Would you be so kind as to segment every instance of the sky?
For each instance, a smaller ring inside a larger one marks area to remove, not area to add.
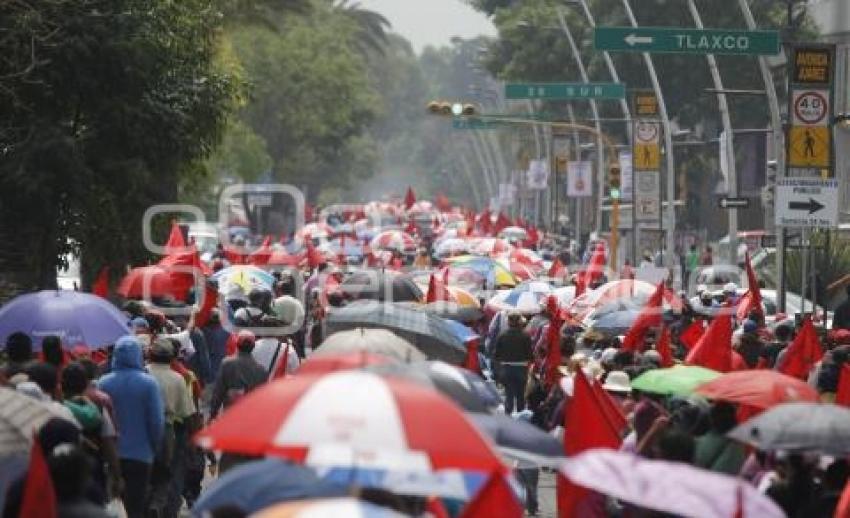
[[[427,45],[441,46],[450,44],[450,39],[454,36],[469,38],[483,34],[495,35],[496,31],[492,23],[482,14],[476,11],[461,0],[358,0],[362,6],[382,14],[392,23],[392,30],[408,39],[418,54]]]

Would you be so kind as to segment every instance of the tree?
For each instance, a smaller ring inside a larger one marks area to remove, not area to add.
[[[198,174],[200,160],[211,151],[219,139],[236,87],[233,74],[217,65],[216,56],[221,17],[216,2],[209,0],[35,0],[5,4],[0,13],[0,122],[0,236],[4,244],[0,267],[21,288],[54,286],[56,268],[68,252],[81,253],[88,273],[108,262],[118,266],[143,260],[147,255],[141,240],[141,215],[153,203],[175,201],[181,176]]]

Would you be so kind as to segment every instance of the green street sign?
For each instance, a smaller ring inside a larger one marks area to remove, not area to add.
[[[505,85],[505,98],[510,99],[536,99],[559,100],[603,99],[611,99],[616,100],[625,98],[625,85],[618,83],[510,83]]]
[[[594,31],[594,46],[595,50],[634,52],[749,55],[777,55],[780,51],[779,31],[770,30],[758,31],[723,30],[709,29],[705,30],[667,27],[645,27],[641,28],[623,27],[597,27]]]
[[[497,121],[490,121],[478,118],[468,118],[454,117],[452,120],[452,125],[453,129],[464,130],[495,129],[501,124]]]

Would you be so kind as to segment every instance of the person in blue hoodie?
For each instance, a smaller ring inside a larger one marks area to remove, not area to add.
[[[145,518],[147,510],[148,487],[153,461],[164,433],[165,420],[163,400],[155,380],[144,369],[141,345],[135,336],[124,336],[117,341],[113,352],[111,372],[100,379],[97,386],[112,398],[117,428],[119,432],[118,451],[125,488],[123,499],[128,518]]]

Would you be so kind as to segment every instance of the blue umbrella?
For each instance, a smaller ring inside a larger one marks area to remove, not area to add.
[[[517,420],[501,414],[489,414],[467,413],[466,415],[479,429],[492,438],[504,455],[518,462],[518,467],[523,468],[546,466],[556,466],[563,460],[564,452],[562,444],[555,437],[544,432],[530,423],[521,420]]]
[[[277,459],[266,459],[246,463],[231,469],[211,484],[201,495],[191,510],[194,516],[201,516],[204,512],[226,505],[233,505],[250,514],[276,503],[295,500],[340,496],[348,495],[345,486],[319,478],[313,470]]]
[[[10,334],[21,331],[32,338],[36,351],[40,349],[41,343],[45,336],[54,335],[59,336],[65,348],[70,349],[79,344],[84,344],[92,348],[101,348],[115,343],[118,338],[129,333],[127,318],[110,302],[102,298],[88,293],[60,290],[48,290],[21,295],[15,298],[0,309],[0,344],[4,344]]]

